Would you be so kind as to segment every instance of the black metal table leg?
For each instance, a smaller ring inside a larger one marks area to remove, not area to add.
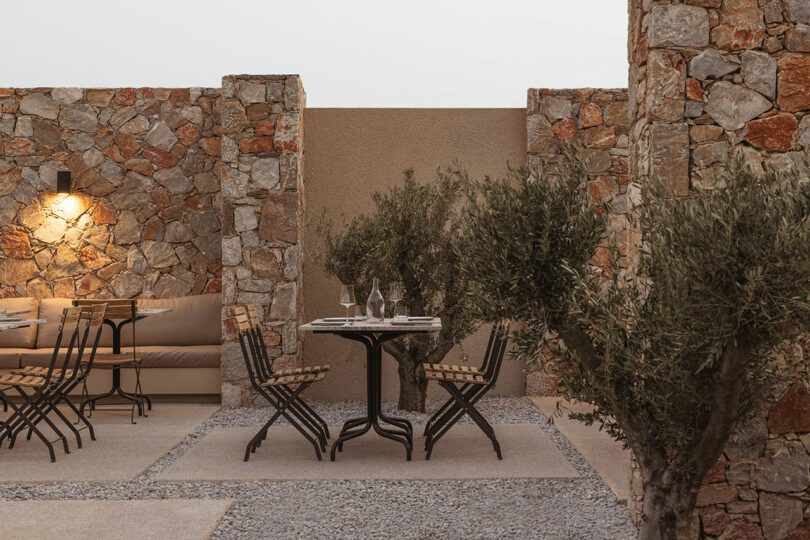
[[[350,333],[342,332],[337,335],[363,343],[367,352],[367,416],[363,418],[357,418],[349,420],[345,423],[338,437],[334,442],[331,450],[330,459],[334,462],[336,451],[342,451],[343,443],[366,433],[371,429],[381,436],[399,442],[405,446],[407,461],[412,459],[412,428],[407,420],[385,416],[381,410],[381,374],[382,342],[394,338],[400,334],[378,336],[371,332],[358,331]],[[402,430],[392,429],[381,425],[380,420]]]
[[[138,409],[138,416],[147,416],[144,412],[144,402],[146,402],[147,410],[151,411],[152,405],[150,398],[144,394],[132,394],[123,390],[121,386],[121,370],[120,366],[112,366],[112,384],[110,390],[103,394],[91,398],[89,397],[81,402],[79,410],[83,413],[86,406],[89,405],[91,411],[96,410],[96,403],[98,400],[117,395],[134,404]],[[113,354],[121,354],[121,330],[124,324],[130,323],[135,324],[131,319],[125,320],[116,325],[115,322],[109,319],[105,319],[104,323],[108,325],[112,329],[113,347]]]

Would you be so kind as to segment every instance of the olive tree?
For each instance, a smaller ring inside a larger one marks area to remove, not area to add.
[[[537,349],[547,328],[559,334],[565,350],[557,367],[566,396],[595,405],[594,413],[578,416],[587,421],[596,421],[633,450],[643,478],[644,498],[640,537],[646,539],[688,539],[697,493],[708,470],[717,462],[736,424],[759,410],[776,380],[789,374],[775,352],[810,327],[810,189],[793,170],[756,176],[738,159],[732,159],[716,182],[723,189],[697,190],[686,200],[677,197],[658,181],[644,180],[637,224],[643,233],[636,274],[629,278],[617,271],[607,283],[596,281],[581,262],[587,253],[573,256],[563,244],[551,242],[546,250],[520,248],[521,242],[503,236],[516,234],[511,219],[524,220],[532,214],[513,214],[524,206],[502,196],[490,196],[470,219],[472,244],[478,249],[508,241],[512,255],[501,257],[506,267],[491,266],[487,272],[478,272],[472,263],[465,274],[479,282],[493,304],[500,304],[533,327],[535,340],[520,345],[527,354]],[[522,243],[533,243],[548,227],[537,223],[536,228],[527,227]],[[572,212],[570,221],[585,226],[578,236],[587,236],[589,224]],[[492,222],[493,206],[504,219]],[[545,278],[536,268],[551,270]],[[533,299],[526,299],[523,291],[531,291]]]
[[[461,237],[459,227],[463,213],[462,201],[469,187],[466,173],[458,168],[438,169],[436,182],[420,183],[415,179],[413,170],[405,170],[402,184],[386,192],[377,191],[371,195],[374,211],[354,217],[338,231],[329,223],[321,224],[320,231],[324,241],[322,260],[327,273],[338,278],[345,284],[356,284],[357,303],[364,303],[370,291],[372,278],[378,277],[382,287],[396,280],[403,283],[405,304],[411,315],[442,317],[442,330],[436,334],[414,334],[384,343],[383,349],[397,360],[400,384],[399,409],[424,412],[427,386],[422,363],[439,363],[451,349],[477,328],[469,282],[459,271],[459,255],[456,246]]]

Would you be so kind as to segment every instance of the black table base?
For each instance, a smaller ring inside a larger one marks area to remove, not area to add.
[[[385,438],[399,442],[405,447],[407,460],[412,460],[413,438],[413,429],[411,424],[407,419],[387,416],[382,412],[381,401],[381,381],[382,343],[401,336],[406,332],[391,332],[379,333],[357,330],[359,331],[323,332],[317,333],[331,333],[349,339],[363,343],[367,352],[367,416],[351,419],[345,422],[338,437],[332,445],[330,459],[335,461],[337,451],[342,451],[345,442],[363,435],[372,429],[379,435]]]
[[[88,405],[91,411],[96,410],[97,400],[115,396],[120,396],[138,408],[138,416],[146,416],[144,410],[144,401],[148,411],[152,411],[152,404],[150,398],[141,392],[136,381],[136,394],[130,393],[123,390],[121,386],[121,366],[115,365],[112,368],[112,385],[109,391],[103,394],[87,398],[81,402],[80,409],[82,413]],[[128,323],[134,323],[131,318],[119,322],[116,326],[115,322],[109,319],[105,319],[104,323],[110,326],[112,330],[113,346],[113,354],[121,354],[121,328]]]

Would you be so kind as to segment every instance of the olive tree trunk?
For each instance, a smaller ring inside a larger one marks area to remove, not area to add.
[[[682,472],[671,468],[660,469],[641,466],[644,493],[643,502],[643,510],[639,533],[639,540],[691,540],[696,537],[692,531],[697,492],[700,482],[696,486],[688,485],[695,483],[683,477]]]
[[[405,346],[395,341],[388,341],[383,344],[383,349],[398,361],[398,372],[400,383],[400,391],[398,403],[398,409],[407,411],[424,413],[428,382],[424,376],[423,363],[440,363],[453,346],[452,340],[443,340],[433,347],[415,340],[409,346]]]
[[[399,359],[398,371],[400,384],[400,390],[397,409],[416,412],[425,412],[425,406],[427,387],[427,381],[424,377],[424,371],[422,368],[422,361],[409,356]]]

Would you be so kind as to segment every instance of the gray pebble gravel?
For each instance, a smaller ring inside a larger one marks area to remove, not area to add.
[[[528,399],[496,396],[481,400],[479,408],[491,423],[537,423],[583,477],[573,480],[375,481],[255,482],[170,482],[155,480],[156,476],[216,427],[262,425],[268,416],[268,409],[221,410],[197,428],[179,445],[132,482],[79,483],[0,484],[0,498],[8,500],[50,499],[117,499],[224,498],[233,499],[233,505],[212,536],[217,539],[256,538],[390,538],[417,539],[433,538],[472,539],[515,538],[570,539],[632,539],[637,533],[625,508],[582,457]],[[330,425],[337,425],[349,417],[362,415],[366,405],[361,402],[312,402],[313,406]],[[424,423],[429,415],[396,412],[415,423]],[[434,411],[440,402],[431,402],[426,409]],[[388,403],[383,406],[393,413],[396,404]]]

